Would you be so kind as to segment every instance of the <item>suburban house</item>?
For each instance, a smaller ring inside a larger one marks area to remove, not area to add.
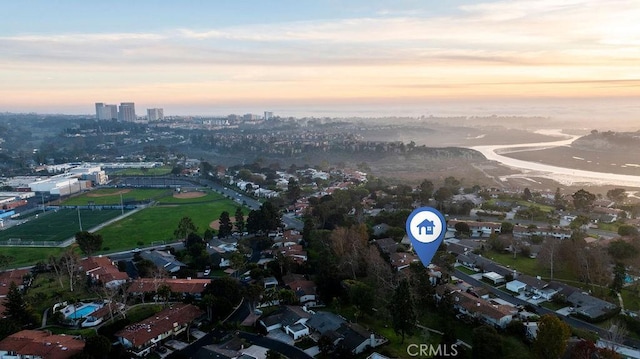
[[[527,288],[527,284],[523,283],[518,280],[514,280],[507,283],[506,284],[506,289],[514,293],[523,294]]]
[[[397,252],[390,255],[390,262],[393,268],[397,271],[399,271],[409,267],[413,263],[420,262],[419,258],[414,254],[409,252]]]
[[[501,234],[501,223],[493,222],[485,222],[469,221],[452,219],[447,222],[447,231],[452,232],[456,232],[455,227],[457,223],[466,223],[469,227],[471,233],[471,237],[479,238],[480,237],[488,237],[493,234]]]
[[[456,261],[464,266],[473,270],[485,272],[494,272],[504,277],[514,276],[514,270],[499,265],[488,259],[483,257],[480,255],[469,252],[466,252],[466,254],[457,256]]]
[[[518,276],[518,280],[526,285],[526,291],[534,295],[538,295],[546,300],[550,300],[557,292],[557,290],[549,287],[549,283],[540,279],[539,277],[534,277],[527,275],[522,274]]]
[[[171,278],[138,278],[132,282],[128,289],[128,293],[132,295],[140,295],[156,293],[159,287],[163,285],[168,285],[173,294],[179,294],[184,297],[191,296],[198,299],[208,284],[212,283],[210,279],[193,279],[189,277],[185,279]]]
[[[332,343],[335,345],[341,344],[354,355],[359,354],[370,348],[374,348],[384,344],[388,341],[387,339],[367,331],[358,324],[350,323],[335,314],[327,312],[317,312],[307,321],[307,325],[312,329],[318,340],[320,336],[325,336],[331,339]]]
[[[0,298],[6,297],[9,291],[10,286],[13,281],[19,289],[24,289],[24,277],[31,272],[29,269],[15,269],[13,270],[5,271],[0,273]]]
[[[298,231],[289,229],[283,231],[283,237],[284,241],[288,242],[292,242],[299,243],[302,241],[302,234]]]
[[[174,255],[168,252],[156,250],[153,251],[145,251],[141,253],[141,257],[151,261],[155,264],[158,269],[164,270],[170,273],[174,273],[179,271],[183,267],[187,265],[177,260]]]
[[[278,280],[274,277],[267,277],[262,280],[263,286],[265,290],[270,290],[277,289],[277,288],[279,284]]]
[[[505,277],[502,275],[495,272],[486,272],[482,274],[482,278],[488,280],[486,281],[490,281],[493,285],[497,285],[501,284],[505,282]]]
[[[99,283],[103,285],[107,288],[115,288],[127,282],[129,278],[128,274],[125,272],[120,272],[115,264],[107,257],[98,256],[96,257],[89,257],[80,261],[79,267],[81,271],[85,272],[85,273],[92,283],[97,284]]]
[[[374,241],[375,244],[381,252],[382,253],[387,255],[388,256],[397,251],[398,247],[398,243],[394,240],[391,238],[384,238],[380,239]]]
[[[265,358],[268,350],[269,349],[255,345],[247,346],[246,342],[236,336],[235,336],[227,341],[219,344],[214,344],[202,346],[191,358],[198,359],[252,359]]]
[[[294,262],[301,264],[307,261],[308,257],[307,258],[307,253],[300,244],[292,244],[286,243],[283,247],[279,252],[286,257],[292,258]]]
[[[450,285],[436,287],[436,299],[441,300],[446,294],[450,295],[453,302],[453,306],[459,313],[479,320],[487,324],[500,328],[505,328],[511,321],[515,313],[517,313],[517,309],[511,306],[498,304],[494,304],[486,300],[477,297],[470,293],[458,289]]]
[[[590,218],[601,222],[610,223],[617,221],[621,217],[625,214],[624,210],[606,207],[596,206],[592,208],[590,214]]]
[[[620,308],[611,303],[589,295],[580,291],[575,291],[565,299],[575,307],[575,314],[585,317],[590,320],[595,321],[601,320],[603,319],[613,312],[618,311]]]
[[[7,337],[0,342],[0,359],[15,359],[19,358],[40,359],[67,359],[82,352],[86,343],[82,340],[70,335],[55,335],[48,331],[30,330],[22,330]]]
[[[289,335],[295,340],[299,339],[310,334],[309,329],[305,324],[311,316],[311,314],[300,307],[294,306],[285,306],[276,312],[259,320],[259,323],[269,332],[276,330],[282,330]]]
[[[120,343],[134,355],[138,357],[142,357],[149,354],[162,340],[184,332],[193,321],[203,315],[203,311],[191,304],[174,304],[174,305],[161,311],[155,315],[140,322],[130,325],[119,331],[115,335]]]
[[[306,279],[303,275],[295,274],[290,274],[283,276],[283,282],[285,286],[294,291],[299,301],[300,305],[310,307],[317,306],[316,286],[315,282]]]
[[[519,239],[530,238],[533,236],[544,237],[550,237],[561,240],[571,238],[572,233],[573,233],[571,229],[554,226],[545,228],[532,228],[516,225],[513,229],[513,237]]]

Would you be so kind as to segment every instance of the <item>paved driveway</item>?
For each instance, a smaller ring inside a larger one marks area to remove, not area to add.
[[[276,329],[268,333],[267,337],[276,340],[283,342],[287,344],[291,345],[295,344],[293,338],[280,329]]]

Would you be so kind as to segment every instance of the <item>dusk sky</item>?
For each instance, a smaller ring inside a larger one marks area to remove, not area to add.
[[[146,107],[164,107],[166,114],[221,114],[268,110],[292,113],[335,108],[385,106],[391,109],[454,105],[463,103],[490,104],[536,103],[570,101],[637,101],[640,90],[640,3],[636,0],[412,1],[300,1],[262,0],[204,1],[67,1],[4,1],[0,18],[0,111],[91,114],[95,102],[116,103],[134,101],[141,115]]]

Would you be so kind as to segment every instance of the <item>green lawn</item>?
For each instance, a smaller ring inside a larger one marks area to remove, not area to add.
[[[640,310],[640,299],[638,295],[632,290],[627,288],[623,288],[621,292],[625,309],[635,311]]]
[[[161,176],[170,174],[173,168],[169,166],[161,166],[163,167],[147,168],[149,169],[143,168],[130,168],[118,170],[109,173],[112,175],[123,176]]]
[[[77,280],[74,286],[74,292],[69,291],[69,279],[68,275],[61,275],[63,287],[61,287],[60,282],[54,271],[51,273],[41,273],[37,275],[31,286],[26,293],[26,297],[29,301],[31,305],[38,313],[42,314],[45,309],[52,306],[56,302],[92,299],[98,298],[96,293],[91,292],[87,289],[86,280],[83,278]]]
[[[102,229],[98,233],[102,235],[104,240],[102,253],[106,253],[166,242],[175,241],[173,233],[182,217],[186,216],[191,218],[198,228],[198,232],[201,236],[212,221],[217,220],[223,211],[227,211],[233,216],[238,205],[232,200],[224,198],[220,194],[210,193],[203,197],[183,200],[168,197],[170,202],[145,209]],[[77,220],[77,210],[58,210],[58,212],[49,212],[17,227],[0,232],[0,239],[17,238],[27,238],[28,234],[32,240],[44,240],[55,241],[67,239],[75,235],[79,228]],[[50,255],[58,256],[65,249],[54,248],[0,247],[1,252],[13,258],[9,267],[19,267],[47,260]],[[120,210],[80,210],[83,229],[87,229],[116,216],[120,214]],[[156,195],[161,191],[166,192],[166,190],[143,190],[137,189],[132,192],[142,196]],[[203,199],[207,201],[196,201]]]
[[[132,201],[157,200],[168,196],[172,196],[173,191],[169,189],[140,189],[118,188],[101,188],[72,197],[65,200],[60,205],[87,205],[91,203],[95,205],[120,205],[121,201],[121,195],[124,202]]]
[[[13,258],[9,264],[10,267],[20,267],[34,264],[40,261],[46,261],[50,255],[58,256],[62,253],[64,249],[55,247],[43,248],[21,247],[0,247],[1,254],[12,257]]]
[[[508,268],[515,269],[519,272],[533,276],[541,276],[543,279],[548,280],[550,275],[550,270],[541,268],[538,263],[538,260],[519,255],[514,260],[513,254],[505,253],[487,252],[482,255],[498,263],[508,267]],[[576,281],[576,278],[567,271],[556,268],[554,270],[554,279],[572,281]]]
[[[104,247],[109,247],[110,251],[134,248],[138,246],[147,246],[162,241],[175,241],[173,233],[182,217],[190,217],[198,228],[198,232],[201,236],[212,221],[217,220],[223,211],[234,213],[237,206],[232,200],[222,199],[217,201],[182,206],[178,205],[156,206],[143,210],[98,231],[104,238]]]
[[[47,211],[49,212],[39,214],[37,218],[33,217],[27,222],[7,229],[0,232],[0,241],[19,238],[21,242],[27,242],[32,241],[36,242],[53,241],[51,242],[63,241],[75,235],[80,229],[79,221],[82,221],[82,229],[86,230],[121,215],[121,210],[80,210],[80,219],[76,210],[66,209],[67,210]]]

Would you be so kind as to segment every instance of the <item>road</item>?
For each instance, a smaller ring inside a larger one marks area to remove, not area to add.
[[[517,298],[510,294],[484,283],[457,269],[455,269],[455,276],[474,286],[483,287],[487,288],[494,295],[499,298],[509,302],[517,306],[520,305],[532,305],[528,302]],[[606,338],[608,334],[608,331],[590,323],[585,322],[574,317],[559,315],[554,311],[541,306],[536,306],[536,310],[540,315],[547,314],[554,314],[561,318],[569,325],[576,328],[597,332],[600,337]],[[640,341],[626,336],[623,344],[635,348],[640,348]]]

